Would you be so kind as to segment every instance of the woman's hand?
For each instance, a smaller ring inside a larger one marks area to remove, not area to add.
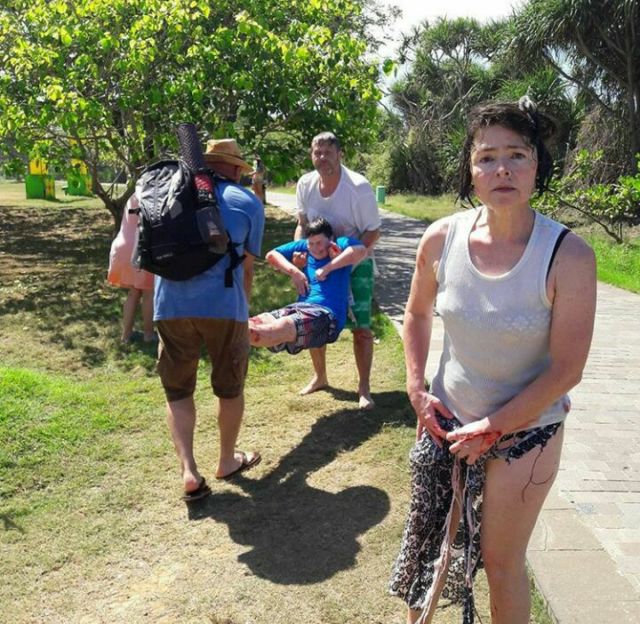
[[[461,440],[450,446],[449,450],[453,454],[470,465],[474,464],[478,460],[480,456],[487,452],[491,446],[491,444],[487,445],[482,435],[465,440]]]
[[[466,461],[467,464],[474,464],[480,456],[487,452],[501,436],[501,432],[492,430],[490,421],[486,418],[466,425],[446,434],[446,439],[452,443],[449,449],[451,453]]]
[[[440,426],[435,413],[439,413],[446,418],[453,418],[453,415],[436,396],[429,394],[425,389],[413,392],[409,392],[409,397],[414,410],[417,416],[416,438],[418,441],[426,430],[434,442],[438,447],[442,448],[442,440],[445,439],[447,432]]]

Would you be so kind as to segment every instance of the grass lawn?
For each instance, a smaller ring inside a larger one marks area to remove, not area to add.
[[[456,205],[454,195],[444,195],[435,197],[404,193],[402,194],[392,194],[386,196],[385,203],[381,208],[400,214],[427,222],[432,222],[460,210],[460,206]]]
[[[597,234],[589,233],[584,235],[596,253],[598,265],[598,278],[602,281],[640,294],[640,236],[637,235],[624,244],[617,244],[610,239]]]
[[[276,193],[283,193],[293,195],[295,195],[296,191],[296,186],[291,184],[286,186],[267,186],[267,193],[270,191]],[[268,202],[268,197],[267,200]]]
[[[263,463],[236,481],[216,483],[212,474],[217,454],[217,433],[206,363],[202,362],[196,399],[199,411],[195,448],[202,470],[214,487],[214,495],[189,511],[181,501],[178,468],[164,419],[163,394],[153,370],[155,354],[151,346],[118,344],[119,324],[124,292],[107,286],[105,279],[112,225],[108,212],[91,199],[68,198],[55,203],[22,200],[20,185],[0,184],[0,440],[0,558],[4,580],[0,587],[0,621],[14,624],[95,622],[136,623],[290,624],[400,623],[405,620],[402,603],[386,595],[386,582],[400,539],[409,496],[408,452],[414,437],[414,418],[404,392],[404,372],[401,342],[384,316],[376,316],[376,353],[372,378],[377,409],[367,414],[356,410],[355,373],[349,332],[328,349],[331,389],[303,398],[296,393],[309,379],[311,368],[307,354],[294,357],[254,349],[247,382],[245,422],[239,440],[239,448],[262,451]],[[294,297],[286,279],[258,261],[252,310],[270,309]],[[264,248],[286,241],[293,230],[291,218],[270,209]],[[489,622],[486,582],[480,574],[476,591],[479,614]],[[436,617],[437,624],[460,622],[460,612],[443,604]],[[549,622],[540,603],[534,623]]]

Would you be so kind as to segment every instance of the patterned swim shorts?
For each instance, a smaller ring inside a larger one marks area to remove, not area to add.
[[[294,355],[307,348],[316,348],[335,341],[338,337],[337,320],[333,312],[324,306],[299,302],[269,312],[275,319],[293,315],[296,329],[296,339],[291,342],[278,344],[268,349],[273,352],[279,352],[285,350],[290,354]]]
[[[369,258],[361,262],[352,270],[350,283],[352,299],[346,326],[350,330],[371,328],[371,314],[374,286],[374,265],[373,260]]]

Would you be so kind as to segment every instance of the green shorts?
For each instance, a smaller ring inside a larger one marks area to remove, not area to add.
[[[345,327],[349,329],[367,329],[371,327],[371,317],[374,283],[374,265],[373,260],[369,258],[357,265],[351,273],[351,285],[352,301],[348,315],[347,322]]]

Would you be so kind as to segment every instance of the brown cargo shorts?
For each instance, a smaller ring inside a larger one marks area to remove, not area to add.
[[[227,319],[195,318],[182,318],[158,321],[157,326],[160,342],[157,369],[168,401],[172,402],[193,396],[196,385],[198,364],[202,345],[206,348],[211,364],[211,386],[216,397],[227,399],[235,398],[242,394],[248,367],[249,346],[248,323]]]

